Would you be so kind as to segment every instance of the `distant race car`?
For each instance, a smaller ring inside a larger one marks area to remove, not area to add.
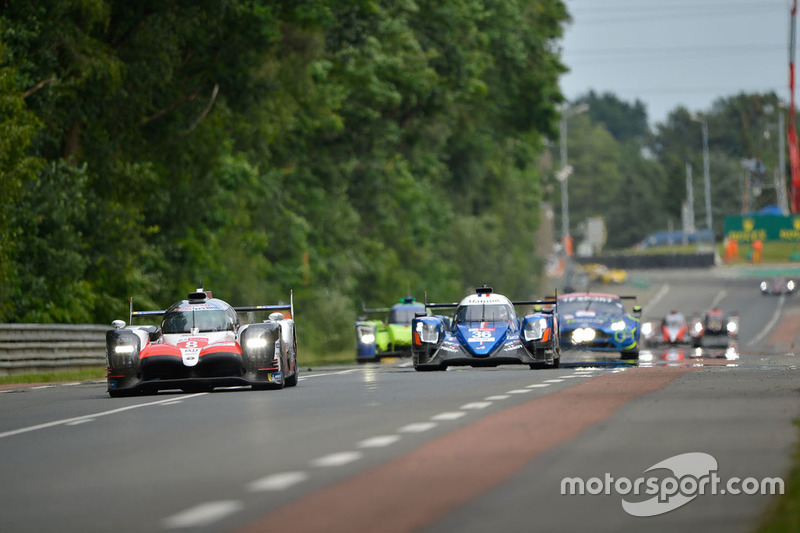
[[[648,322],[642,325],[642,338],[649,344],[654,344],[679,345],[692,343],[693,340],[689,330],[689,324],[684,314],[673,310],[660,322]]]
[[[415,317],[412,322],[413,338],[412,352],[414,368],[419,371],[444,371],[448,366],[467,365],[478,367],[508,364],[525,364],[533,368],[545,366],[556,368],[560,365],[560,340],[558,334],[558,304],[556,299],[529,301],[511,301],[507,297],[494,293],[491,287],[484,286],[458,303],[426,303],[425,308],[456,308],[452,318],[440,315]],[[548,308],[519,318],[515,306],[547,306]]]
[[[108,394],[113,397],[170,389],[189,391],[210,391],[215,387],[250,386],[254,389],[277,389],[295,386],[299,377],[292,296],[289,304],[236,307],[213,297],[201,287],[165,310],[151,311],[134,311],[131,298],[129,326],[122,320],[115,320],[112,324],[116,329],[106,332]],[[273,312],[263,323],[241,324],[238,312]],[[161,325],[133,325],[134,317],[162,317]]]
[[[763,295],[779,295],[783,294],[790,295],[794,293],[797,287],[797,283],[793,280],[782,277],[776,277],[768,280],[765,280],[760,283],[760,289]]]
[[[730,347],[732,343],[735,343],[738,337],[739,323],[739,316],[735,313],[725,313],[716,306],[708,311],[705,315],[693,315],[690,321],[690,333],[693,340],[693,345],[699,348],[704,347],[715,346]]]
[[[559,296],[560,332],[562,348],[608,352],[620,352],[622,358],[637,358],[639,354],[640,324],[641,306],[633,306],[632,314],[627,312],[622,300],[635,299],[635,297],[596,293],[572,293]]]
[[[375,361],[387,356],[410,356],[412,342],[411,321],[417,313],[426,314],[425,305],[416,302],[415,298],[408,296],[390,308],[370,309],[363,307],[364,314],[388,313],[387,321],[377,320],[367,320],[365,316],[355,323],[357,342],[357,362],[363,362]]]

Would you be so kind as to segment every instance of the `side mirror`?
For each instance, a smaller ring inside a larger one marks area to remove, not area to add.
[[[642,311],[642,307],[637,305],[633,307],[633,313],[639,315],[640,315]]]
[[[542,307],[541,305],[537,305],[532,309],[536,312],[540,312],[542,311]]]
[[[121,329],[125,327],[126,323],[122,320],[117,319],[119,320],[115,320],[110,324],[116,329]]]
[[[268,317],[270,321],[272,321],[276,322],[284,319],[285,318],[283,314],[284,313],[277,312],[273,312]]]

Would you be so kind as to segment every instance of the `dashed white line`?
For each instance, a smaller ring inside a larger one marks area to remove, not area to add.
[[[358,460],[364,455],[360,452],[354,451],[349,451],[347,452],[340,452],[327,455],[316,459],[311,462],[311,465],[317,467],[329,467],[342,466]]]
[[[279,491],[284,490],[299,483],[308,479],[310,475],[301,471],[289,472],[274,474],[259,479],[252,482],[247,485],[247,489],[252,492],[269,491]]]
[[[348,370],[335,372],[327,372],[318,374],[308,375],[302,375],[297,379],[304,380],[318,377],[334,375],[347,374],[359,371],[357,369],[352,369]]]
[[[539,383],[541,384],[536,384],[528,385],[527,388],[542,388],[550,386],[550,384],[546,383]]]
[[[548,379],[550,380],[545,380],[544,383],[559,383],[563,382],[563,379]]]
[[[399,432],[408,433],[418,433],[426,431],[433,428],[437,426],[437,424],[433,422],[421,422],[417,423],[412,423],[402,427],[398,429]]]
[[[85,423],[91,422],[95,420],[94,418],[85,418],[85,419],[69,422],[65,425],[71,426],[75,426],[78,425]]]
[[[162,524],[165,528],[170,529],[195,528],[209,525],[227,516],[243,509],[242,502],[234,500],[222,500],[224,501],[210,502],[200,504],[163,520]]]
[[[664,284],[657,292],[654,296],[648,303],[648,307],[652,308],[655,304],[669,292],[669,284]]]
[[[472,402],[461,406],[460,409],[472,410],[473,409],[483,409],[493,404],[489,401],[484,401],[482,402]]]
[[[511,397],[510,395],[496,395],[492,396],[489,396],[485,398],[485,400],[490,401],[496,401],[503,400],[507,399]]]
[[[400,437],[397,435],[385,435],[383,436],[378,436],[370,438],[361,441],[356,445],[360,448],[375,448],[388,446],[400,440]]]
[[[531,392],[530,390],[526,389],[514,389],[516,390],[507,391],[507,394],[522,394],[526,393]]]
[[[115,414],[134,409],[153,406],[174,401],[173,397],[169,399],[133,405],[111,410],[67,419],[63,419],[0,433],[0,439],[16,435],[60,425],[63,425],[88,419],[92,419],[104,416]],[[206,395],[209,393],[198,393],[183,397],[184,400]]]
[[[462,417],[466,415],[466,412],[456,411],[454,412],[445,412],[432,416],[430,420],[440,421],[444,421],[455,420]]]
[[[785,294],[781,294],[778,300],[776,308],[774,313],[771,319],[759,334],[748,343],[748,346],[753,346],[758,344],[772,329],[774,327],[780,316],[785,299]]]

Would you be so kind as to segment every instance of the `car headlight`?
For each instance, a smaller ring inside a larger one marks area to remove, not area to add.
[[[795,286],[795,282],[791,280],[787,282],[787,287],[789,291],[794,290]]]
[[[702,323],[698,322],[696,324],[695,322],[694,329],[696,333],[698,333],[702,332],[703,328],[703,327]]]
[[[768,286],[766,282],[762,281],[760,285],[760,287],[762,291],[766,291]]]
[[[246,344],[247,349],[258,349],[267,347],[267,342],[266,338],[262,337],[255,337],[247,339]]]
[[[525,326],[524,333],[524,337],[527,342],[538,340],[542,338],[547,328],[547,323],[546,319],[542,318],[541,319],[528,322]]]
[[[371,325],[358,325],[357,330],[358,340],[360,344],[371,345],[375,343],[376,339],[376,330],[375,326]]]
[[[625,322],[623,321],[618,321],[611,324],[610,329],[613,331],[621,331],[625,329]]]
[[[438,325],[424,322],[418,322],[416,328],[422,342],[427,343],[434,343],[438,342],[439,336]]]
[[[645,335],[646,336],[650,335],[652,332],[652,326],[650,323],[646,323],[641,326],[641,333]]]
[[[579,328],[574,330],[572,334],[572,339],[573,343],[578,344],[591,341],[596,337],[596,331],[591,328]]]
[[[114,352],[117,354],[130,354],[134,353],[135,349],[136,348],[132,345],[118,345],[114,347]]]
[[[727,331],[731,333],[735,333],[738,329],[738,324],[734,321],[729,321],[726,327]]]

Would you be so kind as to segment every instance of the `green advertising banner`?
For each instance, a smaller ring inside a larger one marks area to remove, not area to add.
[[[725,216],[724,229],[726,238],[742,243],[750,243],[758,239],[764,242],[771,241],[794,242],[800,242],[800,216],[751,215],[753,216]]]

